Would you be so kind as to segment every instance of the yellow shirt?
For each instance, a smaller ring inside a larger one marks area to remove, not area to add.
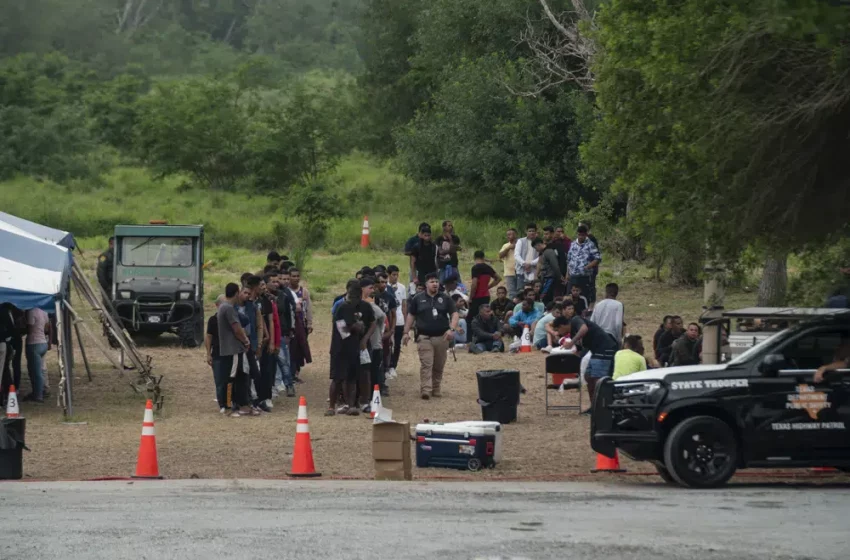
[[[511,243],[506,243],[500,248],[500,253],[503,251],[508,250],[507,256],[502,259],[504,264],[504,277],[512,276],[516,276],[515,263],[515,259],[514,248],[511,248]]]
[[[634,373],[647,370],[647,366],[646,359],[641,355],[629,349],[625,349],[617,352],[614,358],[614,366],[613,379],[616,380],[621,377]]]

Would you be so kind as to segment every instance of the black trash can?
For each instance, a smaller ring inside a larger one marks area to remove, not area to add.
[[[506,424],[516,421],[517,417],[517,406],[519,402],[521,385],[520,384],[520,372],[516,370],[485,370],[476,372],[479,395],[478,401],[482,409],[482,417],[484,421],[494,421]]]
[[[23,475],[22,459],[25,446],[25,418],[7,418],[0,421],[0,480],[17,480],[22,479]]]

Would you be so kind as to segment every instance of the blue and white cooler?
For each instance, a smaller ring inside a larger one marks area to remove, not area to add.
[[[444,424],[437,423],[417,424],[416,429],[416,463],[419,468],[435,467],[465,469],[476,471],[483,467],[494,468],[497,463],[501,461],[502,453],[502,437],[501,424],[497,422],[469,421]]]

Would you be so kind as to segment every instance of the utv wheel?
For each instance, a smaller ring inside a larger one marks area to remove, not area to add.
[[[469,470],[474,472],[479,470],[481,468],[482,464],[480,460],[476,458],[470,458],[467,465]]]
[[[694,488],[709,488],[721,486],[727,482],[735,472],[737,464],[737,441],[731,428],[724,422],[717,418],[709,416],[699,416],[686,419],[674,427],[665,442],[664,451],[665,466],[671,477],[682,486]]]
[[[177,333],[182,345],[189,348],[195,348],[202,345],[204,337],[204,330],[203,317],[199,315],[191,319],[184,321],[178,325]]]

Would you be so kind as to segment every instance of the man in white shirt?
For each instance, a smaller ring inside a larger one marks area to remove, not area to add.
[[[518,240],[514,252],[514,257],[518,291],[526,284],[535,281],[539,257],[537,250],[534,247],[534,241],[537,237],[537,225],[533,223],[527,226],[526,230],[527,236]]]
[[[394,265],[390,265],[387,269],[389,276],[389,287],[394,293],[398,305],[395,309],[396,316],[396,320],[394,332],[394,343],[392,356],[389,368],[386,375],[387,379],[392,379],[397,378],[397,368],[401,350],[405,319],[407,315],[408,297],[408,293],[406,288],[403,283],[399,282],[399,268]]]
[[[592,321],[604,330],[613,336],[619,345],[622,346],[622,339],[623,329],[625,325],[624,318],[624,305],[617,300],[619,288],[616,283],[609,283],[605,289],[606,299],[597,303],[592,314]]]

